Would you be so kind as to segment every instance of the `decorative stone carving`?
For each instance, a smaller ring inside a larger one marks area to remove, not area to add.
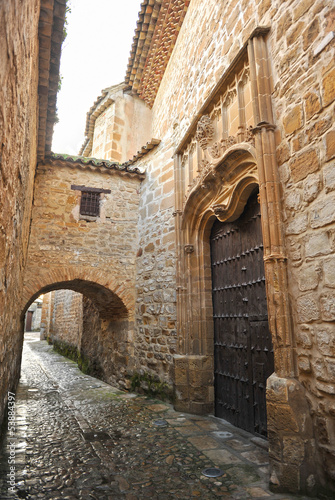
[[[189,244],[187,245],[185,245],[184,250],[185,248],[185,253],[190,254],[194,252],[194,246]]]
[[[211,157],[215,159],[217,159],[221,157],[227,149],[238,142],[236,137],[232,136],[227,137],[229,138],[222,139],[219,141],[215,143],[210,147],[208,148],[208,152]]]
[[[227,208],[225,205],[221,204],[216,204],[211,207],[216,217],[220,220],[220,216],[221,216],[225,213],[226,213]]]
[[[224,145],[224,149],[227,149],[233,145],[237,143],[237,138],[233,136],[229,136],[228,138],[222,140],[222,141]]]
[[[207,149],[208,146],[211,140],[213,139],[214,135],[214,127],[212,122],[209,116],[207,115],[203,115],[205,116],[202,116],[198,123],[197,128],[196,134],[195,136],[197,141],[199,142],[200,146],[203,150]]]
[[[223,153],[223,146],[222,141],[214,143],[209,149],[208,147],[208,151],[211,157],[216,159],[221,157]]]
[[[198,172],[201,173],[211,168],[211,164],[210,163],[207,159],[202,159],[199,165],[199,169]]]
[[[181,215],[183,214],[182,210],[178,209],[180,210],[175,210],[172,214],[173,217],[176,217],[177,215]]]
[[[253,131],[253,127],[251,126],[250,126],[246,129],[245,134],[245,142],[251,143],[254,147],[255,145],[255,140]]]

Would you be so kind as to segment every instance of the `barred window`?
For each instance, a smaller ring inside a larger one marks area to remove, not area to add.
[[[96,217],[100,217],[100,194],[110,194],[112,190],[85,186],[71,185],[71,189],[81,191],[80,206],[79,212],[81,216]]]
[[[82,215],[86,215],[90,216],[97,217],[100,215],[100,193],[98,192],[92,192],[82,191],[81,197],[80,208],[80,214]]]

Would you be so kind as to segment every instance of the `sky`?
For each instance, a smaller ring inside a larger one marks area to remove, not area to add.
[[[60,72],[62,79],[62,84],[57,99],[57,112],[59,120],[54,129],[52,152],[62,154],[78,154],[85,138],[86,114],[99,96],[104,88],[120,83],[124,81],[139,12],[142,0],[69,0],[68,4],[72,10],[67,15],[68,24],[67,29],[68,34],[63,44],[62,51]]]

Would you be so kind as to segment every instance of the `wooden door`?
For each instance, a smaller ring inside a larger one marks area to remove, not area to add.
[[[25,331],[30,332],[32,329],[32,323],[33,315],[33,311],[27,311],[26,320],[26,322]]]
[[[269,331],[266,298],[260,209],[256,193],[250,197],[243,213],[238,220],[231,223],[223,223],[216,221],[213,226],[211,236],[212,279],[215,349],[215,416],[226,419],[234,425],[256,434],[266,436],[266,380],[274,370],[272,339]]]

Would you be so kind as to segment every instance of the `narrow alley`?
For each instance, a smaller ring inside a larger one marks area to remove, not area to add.
[[[202,417],[176,412],[169,404],[130,393],[124,393],[79,371],[76,364],[55,353],[46,341],[39,341],[39,334],[28,333],[25,340],[21,379],[15,398],[15,429],[7,433],[2,446],[0,499],[119,499],[134,500],[144,498],[152,498],[157,500],[198,498],[205,499],[227,498],[236,499],[274,499],[305,498],[286,495],[272,494],[268,489],[268,453],[257,445],[253,436],[213,417]],[[222,476],[209,478],[203,474],[204,469],[221,468]],[[9,469],[14,460],[16,468]]]

